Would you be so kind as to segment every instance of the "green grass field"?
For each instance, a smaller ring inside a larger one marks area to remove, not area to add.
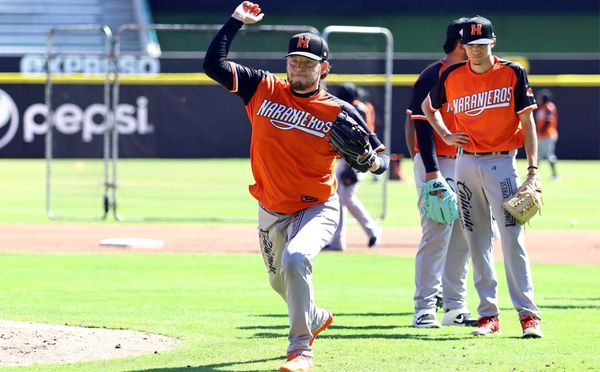
[[[288,324],[284,302],[270,289],[261,255],[157,254],[0,254],[0,319],[134,329],[176,337],[184,341],[172,351],[132,358],[54,366],[22,367],[19,371],[254,371],[275,370],[284,359]],[[331,309],[336,316],[334,325],[315,341],[315,371],[419,371],[424,370],[461,371],[575,371],[596,370],[600,364],[600,279],[597,266],[533,264],[536,299],[542,311],[545,339],[520,340],[520,327],[508,295],[502,265],[498,265],[502,334],[491,338],[472,338],[467,329],[447,327],[437,330],[412,329],[414,259],[354,254],[321,254],[315,261],[314,281],[317,304]],[[163,161],[127,161],[119,165],[122,212],[132,215],[225,216],[254,221],[257,206],[247,192],[250,175],[247,160]],[[532,229],[600,229],[599,195],[581,190],[581,186],[600,182],[600,162],[560,161],[561,182],[544,182],[545,207],[542,215],[533,220]],[[45,177],[43,160],[0,160],[0,203],[2,210],[0,223],[48,223],[45,214]],[[102,181],[97,164],[86,160],[55,163],[55,199],[57,211],[82,216],[99,213]],[[390,183],[387,226],[418,226],[414,183],[407,181]],[[381,184],[366,180],[361,195],[375,210],[381,199]],[[469,301],[471,312],[476,313],[476,294],[470,280]],[[407,180],[412,175],[411,163],[405,160],[402,171]],[[542,163],[542,178],[547,170]],[[571,227],[571,219],[579,222]]]
[[[180,346],[168,352],[134,358],[56,366],[19,368],[23,371],[182,371],[191,366],[201,371],[274,371],[285,357],[287,327],[286,308],[281,300],[269,287],[261,257],[257,255],[124,255],[0,254],[4,266],[0,273],[0,315],[5,319],[135,329],[177,337],[184,341]],[[515,311],[511,307],[503,275],[499,276],[502,334],[491,338],[474,338],[468,334],[469,329],[447,327],[437,330],[412,329],[413,261],[409,258],[322,254],[315,261],[315,288],[318,305],[331,309],[336,315],[334,325],[315,341],[315,371],[418,371],[422,370],[463,371],[539,371],[543,370],[572,371],[596,370],[600,362],[600,338],[600,279],[594,266],[534,265],[533,272],[537,287],[537,301],[542,310],[545,339],[519,339],[520,329]],[[470,305],[475,303],[475,291],[470,287]]]
[[[159,219],[183,219],[205,221],[216,220],[232,220],[254,224],[256,216],[256,202],[250,195],[247,187],[252,181],[249,163],[246,159],[225,160],[120,160],[118,167],[118,210],[124,219],[135,221],[143,217]],[[541,215],[532,220],[531,227],[543,229],[600,229],[600,194],[583,190],[580,186],[600,184],[600,161],[559,161],[559,169],[562,179],[558,182],[548,181],[549,168],[548,164],[541,164],[541,176],[544,188],[544,207]],[[47,222],[45,210],[45,163],[41,160],[5,160],[0,160],[0,177],[3,181],[0,187],[0,204],[4,212],[0,216],[0,222]],[[52,192],[53,209],[58,216],[97,217],[102,216],[102,165],[99,161],[89,160],[60,160],[53,163]],[[404,159],[402,166],[405,182],[389,182],[387,210],[385,226],[419,227],[419,218],[416,206],[416,192],[412,176],[412,163]],[[360,196],[374,216],[381,216],[383,207],[383,185],[372,181],[369,176],[361,185]],[[525,162],[519,161],[521,174],[525,174]]]

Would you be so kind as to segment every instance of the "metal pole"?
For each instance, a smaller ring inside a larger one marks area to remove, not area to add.
[[[394,41],[392,33],[387,28],[379,27],[349,26],[338,26],[335,25],[324,28],[322,35],[327,42],[329,34],[338,33],[372,34],[385,36],[386,42],[386,58],[385,71],[386,77],[384,99],[384,144],[391,150],[392,101],[392,89]],[[384,177],[383,188],[383,206],[381,218],[383,221],[387,213],[388,188],[389,172],[388,176]]]
[[[52,149],[53,143],[52,137],[53,127],[52,102],[52,81],[50,63],[52,56],[52,48],[51,48],[54,31],[52,28],[48,33],[46,43],[47,47],[45,64],[46,70],[45,97],[46,113],[46,119],[47,130],[45,138],[46,176],[46,211],[48,219],[54,219],[54,214],[52,208],[52,200],[51,196],[52,192],[52,161],[53,153]]]
[[[53,53],[53,38],[56,33],[98,32],[104,34],[104,54],[107,61],[110,60],[112,44],[112,31],[107,25],[87,24],[85,25],[76,25],[54,26],[48,31],[46,43],[47,48],[45,65],[46,71],[45,97],[47,130],[45,139],[46,173],[46,203],[47,215],[49,219],[59,219],[52,209],[52,173],[53,149],[53,133],[54,123],[52,102],[53,94],[53,89],[51,65],[51,59],[61,52]],[[104,125],[107,129],[104,134],[103,152],[104,170],[104,197],[103,204],[107,203],[106,196],[109,183],[109,148],[107,132],[112,119],[110,111],[110,77],[107,62],[105,61],[104,101],[105,101],[106,112]],[[100,219],[106,219],[106,210]],[[65,217],[67,220],[72,218]],[[95,220],[99,218],[92,217]]]
[[[110,168],[110,134],[114,126],[114,115],[110,105],[110,91],[111,87],[110,74],[110,70],[112,51],[112,30],[107,26],[103,26],[101,31],[105,34],[104,41],[104,63],[105,69],[104,92],[104,100],[106,112],[105,115],[105,129],[103,135],[103,152],[104,174],[103,214],[103,219],[106,219],[109,212],[111,201],[109,197],[109,189],[113,187],[109,176]]]

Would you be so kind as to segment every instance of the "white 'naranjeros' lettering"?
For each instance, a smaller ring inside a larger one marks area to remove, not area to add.
[[[502,88],[499,88],[477,93],[453,99],[452,103],[453,109],[455,114],[462,113],[469,116],[476,116],[482,113],[484,110],[504,107],[508,107],[513,96],[512,94],[513,88],[511,87],[506,87]]]
[[[331,128],[332,122],[319,119],[305,111],[286,106],[286,105],[264,99],[257,111],[258,116],[269,118],[272,125],[278,129],[285,130],[296,129],[322,138]]]

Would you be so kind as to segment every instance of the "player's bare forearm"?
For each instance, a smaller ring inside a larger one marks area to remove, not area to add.
[[[443,178],[443,177],[440,171],[438,169],[437,171],[429,172],[428,171],[425,175],[425,181],[429,181],[433,179],[439,178]]]
[[[537,139],[536,127],[534,121],[532,111],[527,111],[519,115],[520,121],[521,121],[524,133],[524,146],[526,153],[528,162],[528,166],[537,167],[538,163],[538,157],[537,150],[538,146]]]
[[[406,116],[404,132],[405,136],[405,140],[410,156],[414,159],[415,152],[414,151],[414,144],[415,132],[414,121],[409,117],[411,116],[407,114]]]

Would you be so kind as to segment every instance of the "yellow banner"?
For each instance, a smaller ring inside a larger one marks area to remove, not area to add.
[[[135,75],[125,74],[119,75],[119,83],[125,85],[210,85],[217,84],[203,73],[162,73],[154,75]],[[575,87],[600,87],[600,75],[566,74],[556,75],[530,75],[529,80],[532,86]],[[384,74],[329,74],[326,81],[330,85],[338,85],[348,82],[353,82],[358,85],[369,85],[376,86],[385,84],[386,78]],[[97,74],[56,74],[51,76],[52,82],[56,84],[103,84],[106,79],[105,75]],[[45,84],[47,78],[45,74],[0,73],[0,84]],[[393,74],[392,79],[393,86],[412,86],[417,78],[418,74]],[[284,79],[286,74],[276,74]],[[109,80],[114,79],[114,75],[110,75]]]

